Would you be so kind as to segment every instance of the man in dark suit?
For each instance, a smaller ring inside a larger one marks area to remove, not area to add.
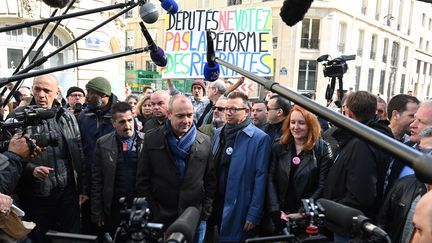
[[[171,98],[168,107],[168,119],[163,126],[154,129],[147,132],[144,139],[142,153],[138,162],[137,177],[137,187],[138,195],[146,197],[149,204],[151,221],[164,224],[165,228],[174,222],[187,207],[194,206],[201,210],[201,222],[198,230],[199,234],[197,242],[203,242],[206,222],[212,211],[212,201],[215,193],[216,179],[211,152],[210,138],[197,130],[193,122],[194,112],[190,99],[182,95],[176,95]]]

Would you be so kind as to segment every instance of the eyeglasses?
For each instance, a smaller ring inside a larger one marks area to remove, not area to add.
[[[225,108],[225,111],[232,113],[235,113],[241,110],[245,110],[248,108],[239,108],[231,107],[229,108]]]
[[[225,111],[225,107],[213,106],[212,109],[215,110],[222,112]]]
[[[268,111],[272,110],[276,110],[280,109],[280,107],[272,108],[271,108],[267,106],[267,110],[270,110]]]

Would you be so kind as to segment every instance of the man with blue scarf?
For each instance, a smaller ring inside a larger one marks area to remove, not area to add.
[[[168,107],[168,119],[165,125],[149,131],[144,138],[142,153],[138,162],[137,175],[137,195],[146,197],[149,204],[151,221],[164,224],[165,229],[175,221],[187,207],[194,206],[201,210],[201,221],[195,242],[203,242],[206,222],[212,211],[212,202],[214,197],[216,185],[216,177],[211,152],[211,145],[209,137],[197,130],[193,122],[194,116],[193,106],[189,98],[182,95],[174,95],[170,100]]]

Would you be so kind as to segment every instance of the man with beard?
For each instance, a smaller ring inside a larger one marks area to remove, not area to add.
[[[169,93],[168,92],[163,90],[160,90],[153,93],[150,98],[150,102],[152,107],[152,111],[153,117],[144,124],[143,123],[143,127],[142,132],[146,132],[164,125],[166,118],[167,120],[168,110],[168,105],[170,97]]]
[[[199,127],[199,130],[210,137],[212,139],[216,129],[221,127],[226,124],[225,113],[225,106],[227,101],[227,97],[220,97],[212,108],[213,112],[213,120],[211,124],[206,124]]]
[[[262,130],[265,131],[267,130],[268,126],[267,120],[268,112],[266,104],[262,101],[258,101],[253,104],[251,112],[252,122],[253,124]]]
[[[86,85],[87,94],[86,98],[88,105],[85,111],[81,113],[78,119],[79,126],[82,136],[82,141],[85,159],[85,168],[87,177],[85,183],[85,192],[88,197],[90,197],[90,192],[91,182],[90,175],[92,174],[91,170],[95,160],[95,148],[97,139],[115,130],[111,122],[112,115],[111,108],[117,101],[117,97],[111,93],[111,86],[109,81],[102,77],[97,77],[90,80]],[[98,234],[95,226],[91,224],[90,215],[90,200],[81,205],[83,233],[92,234]]]
[[[106,231],[113,236],[117,227],[120,223],[120,213],[121,205],[119,205],[119,198],[125,197],[127,203],[131,203],[136,194],[135,185],[137,162],[141,148],[141,145],[144,134],[135,130],[134,123],[134,118],[131,105],[125,102],[120,102],[112,106],[112,123],[116,130],[107,134],[98,139],[96,143],[95,162],[92,172],[91,199],[91,203],[92,221],[99,226],[104,226]]]
[[[176,220],[187,207],[194,206],[201,210],[201,222],[197,231],[199,236],[197,242],[203,242],[206,222],[211,213],[212,201],[214,196],[216,181],[211,152],[211,145],[209,137],[197,130],[193,121],[193,107],[190,99],[182,95],[176,95],[169,100],[168,119],[164,126],[153,129],[145,134],[141,156],[138,162],[137,177],[137,187],[138,195],[146,197],[150,210],[150,221],[164,224],[165,229]]]

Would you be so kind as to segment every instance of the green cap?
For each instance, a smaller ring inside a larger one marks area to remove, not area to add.
[[[90,89],[106,95],[109,96],[111,95],[111,87],[110,82],[106,79],[102,77],[97,77],[92,79],[85,85],[86,89]]]

